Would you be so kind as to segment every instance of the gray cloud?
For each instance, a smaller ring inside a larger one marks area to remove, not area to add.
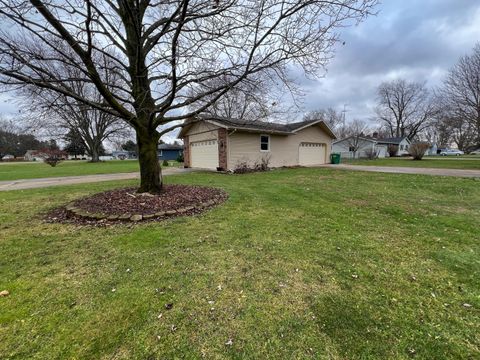
[[[344,104],[348,104],[348,117],[353,118],[369,119],[373,114],[376,87],[383,81],[398,78],[425,82],[432,87],[438,85],[449,68],[455,64],[459,57],[469,52],[480,38],[480,2],[469,0],[391,0],[380,6],[378,16],[369,18],[356,27],[343,29],[340,36],[345,42],[344,46],[338,46],[336,56],[330,63],[326,76],[318,82],[300,80],[306,92],[305,110],[331,106],[340,110]]]

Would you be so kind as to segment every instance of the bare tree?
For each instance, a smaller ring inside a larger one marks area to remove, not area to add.
[[[178,0],[155,2],[148,0],[116,0],[47,2],[42,0],[0,0],[0,19],[3,31],[0,35],[0,82],[13,88],[29,84],[54,91],[92,107],[121,118],[135,129],[139,153],[141,180],[139,192],[159,192],[163,186],[157,156],[157,143],[162,135],[183,126],[182,120],[189,119],[206,110],[219,99],[256,74],[266,74],[281,81],[287,81],[287,67],[299,65],[307,75],[315,77],[333,55],[332,48],[338,39],[336,29],[362,20],[371,13],[378,0],[340,0],[336,1],[300,0]],[[69,84],[71,80],[94,85],[102,97],[101,101],[77,94]],[[71,67],[80,71],[84,76],[74,79],[67,78],[58,69],[59,65]],[[230,80],[215,87],[204,86],[212,79],[227,76]],[[104,74],[113,74],[122,79],[122,86],[112,84]],[[74,56],[64,53],[65,48],[72,49]],[[95,61],[103,57],[111,61]],[[109,64],[107,69],[103,69],[104,64]]]
[[[304,115],[303,120],[307,121],[308,120],[315,120],[320,119],[325,121],[330,127],[334,131],[342,126],[343,118],[343,114],[340,112],[338,112],[334,109],[330,107],[326,109],[321,109],[315,110],[308,112]]]
[[[447,123],[454,132],[454,140],[459,148],[464,149],[471,145],[475,145],[480,146],[480,43],[475,46],[471,55],[467,55],[460,58],[457,64],[450,70],[445,79],[442,86],[438,90],[437,95],[442,107],[443,121],[447,120]]]
[[[401,79],[382,83],[379,87],[377,91],[378,104],[376,110],[377,117],[384,125],[392,137],[406,137],[412,140],[424,130],[428,127],[429,123],[434,117],[436,113],[436,108],[426,87],[423,83],[409,82]]]
[[[281,100],[285,93],[283,88],[270,79],[265,77],[260,74],[255,74],[250,78],[239,84],[214,102],[205,111],[206,114],[227,118],[249,121],[269,121],[274,120],[289,112],[293,108]],[[217,88],[223,84],[231,82],[230,76],[222,76],[210,80],[203,85],[212,89]],[[213,94],[204,98],[202,102],[206,104],[216,95]],[[198,96],[193,93],[192,97]]]
[[[41,128],[48,133],[57,137],[63,137],[67,134],[76,134],[85,147],[93,162],[98,162],[103,142],[114,136],[123,136],[126,132],[129,125],[113,114],[88,105],[81,101],[49,89],[44,89],[33,85],[20,87],[16,93],[24,100],[20,102],[24,109],[36,116],[30,116],[30,122],[31,127]],[[64,84],[74,91],[80,97],[99,103],[103,101],[102,96],[92,83],[76,81],[84,75],[79,69],[59,64],[56,70],[65,77]],[[108,57],[100,57],[95,61],[99,63],[105,61],[102,67],[104,72],[103,77],[109,80],[109,83],[115,86],[121,86],[121,82],[117,74],[106,71],[112,64]],[[75,56],[73,52],[69,49],[63,49],[64,62]]]
[[[367,123],[363,121],[358,119],[354,119],[354,120],[344,125],[343,129],[341,131],[345,136],[345,138],[349,147],[349,152],[353,153],[353,158],[357,158],[357,153],[364,143],[366,134],[369,130],[369,127]]]

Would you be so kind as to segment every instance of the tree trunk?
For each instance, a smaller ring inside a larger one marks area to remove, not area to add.
[[[159,138],[157,133],[152,134],[147,132],[143,132],[137,131],[138,156],[139,158],[141,183],[138,192],[140,193],[149,192],[147,193],[157,194],[161,192],[163,183],[161,174],[161,170],[158,159],[157,150]]]
[[[94,146],[91,151],[91,162],[93,163],[100,162],[99,155],[99,149],[95,146]]]

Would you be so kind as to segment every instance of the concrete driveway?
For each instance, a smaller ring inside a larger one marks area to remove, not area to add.
[[[103,174],[79,176],[60,177],[48,178],[26,179],[7,181],[0,181],[0,191],[19,190],[48,187],[53,186],[68,185],[90,183],[109,181],[122,180],[139,179],[139,173],[115,173],[113,174]],[[177,168],[162,168],[162,175],[170,175],[183,173],[192,171],[191,169]]]
[[[419,174],[423,175],[444,176],[462,177],[471,178],[480,178],[480,170],[471,170],[451,169],[429,168],[398,167],[382,166],[371,166],[353,165],[343,164],[335,165],[329,164],[323,166],[336,169],[349,170],[359,171],[376,172],[390,173],[407,174]]]

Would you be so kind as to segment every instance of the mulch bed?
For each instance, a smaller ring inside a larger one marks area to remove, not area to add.
[[[46,214],[45,221],[50,222],[55,222],[80,224],[90,224],[94,225],[117,222],[156,221],[179,216],[198,214],[222,203],[228,198],[228,194],[221,189],[208,187],[187,185],[164,185],[162,193],[158,195],[136,193],[136,188],[126,188],[107,191],[77,200],[63,207],[55,209]]]

